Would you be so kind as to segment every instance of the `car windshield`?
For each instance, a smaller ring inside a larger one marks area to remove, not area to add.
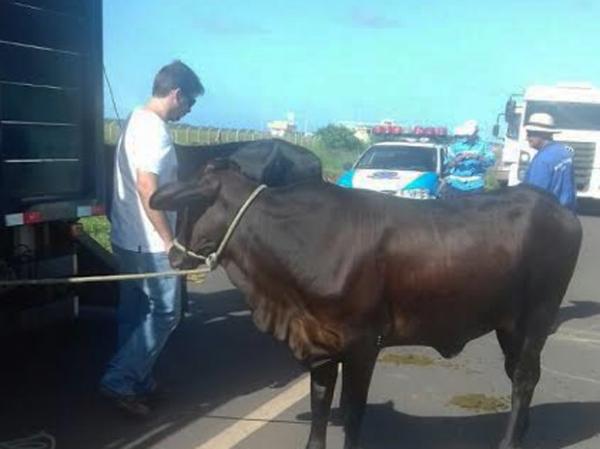
[[[365,153],[356,166],[357,169],[397,170],[426,171],[435,171],[437,166],[437,157],[435,148],[414,147],[406,146],[386,146],[384,147],[372,147]]]
[[[551,114],[555,121],[555,125],[557,129],[575,130],[600,131],[600,105],[594,104],[564,103],[559,103],[539,101],[530,101],[527,103],[526,124],[532,114],[541,112]]]

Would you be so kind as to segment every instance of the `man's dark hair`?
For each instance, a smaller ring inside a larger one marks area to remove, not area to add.
[[[155,97],[162,98],[168,95],[171,91],[179,88],[186,95],[193,98],[204,94],[204,88],[198,77],[191,68],[179,60],[175,61],[161,68],[154,80],[152,94]]]

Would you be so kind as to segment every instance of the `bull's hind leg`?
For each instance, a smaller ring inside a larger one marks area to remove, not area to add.
[[[536,293],[527,298],[528,309],[523,310],[521,317],[517,320],[516,327],[510,331],[498,331],[498,338],[506,357],[505,362],[506,371],[512,382],[511,410],[505,435],[500,445],[500,449],[515,449],[520,447],[528,427],[529,421],[529,408],[535,388],[540,378],[540,356],[548,335],[556,318],[564,291],[559,285],[553,285],[545,279],[540,282],[533,282],[531,291]]]
[[[512,373],[512,405],[507,428],[505,435],[500,445],[500,449],[514,449],[519,448],[528,427],[529,421],[529,408],[535,388],[540,378],[540,354],[546,339],[545,335],[525,337],[520,353],[514,365]]]
[[[501,330],[497,330],[496,332],[498,340],[504,355],[505,359],[504,365],[506,374],[512,382],[513,380],[514,372],[523,344],[523,336],[519,336],[517,332],[512,332]]]
[[[311,369],[311,412],[312,412],[310,437],[306,447],[308,449],[325,449],[326,445],[326,431],[329,418],[332,399],[338,371],[338,363],[331,361]]]
[[[344,449],[357,449],[361,425],[367,399],[369,387],[374,367],[379,351],[375,344],[368,344],[348,354],[342,364],[343,380],[340,406],[343,418],[345,435],[345,440]]]

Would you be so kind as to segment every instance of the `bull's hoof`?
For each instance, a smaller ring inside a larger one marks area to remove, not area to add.
[[[311,437],[308,441],[305,449],[326,449],[326,443],[325,438],[322,439]]]
[[[325,449],[325,444],[321,443],[313,443],[309,442],[306,447],[306,449]]]

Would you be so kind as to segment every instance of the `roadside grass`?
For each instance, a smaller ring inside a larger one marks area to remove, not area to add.
[[[112,252],[110,241],[110,223],[105,216],[100,216],[96,217],[88,217],[80,219],[80,223],[82,224],[85,234],[86,233],[100,244],[105,249],[110,252]]]
[[[316,145],[309,149],[319,157],[322,164],[324,177],[329,181],[335,182],[342,173],[344,164],[353,164],[362,152],[358,151],[338,150],[332,150],[320,147]]]
[[[500,188],[500,184],[498,180],[494,171],[490,170],[487,174],[485,180],[485,190],[487,191],[491,191],[496,190]]]

